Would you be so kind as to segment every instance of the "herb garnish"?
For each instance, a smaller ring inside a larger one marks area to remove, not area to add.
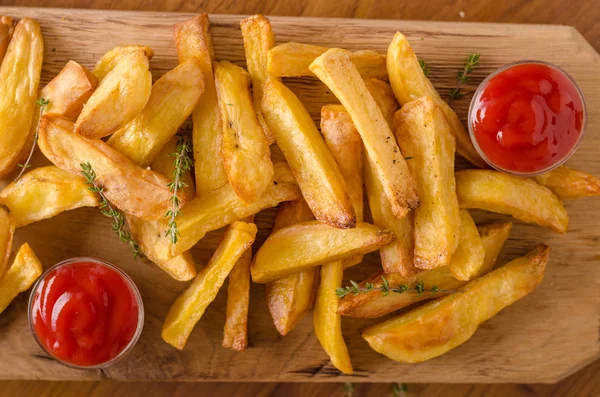
[[[367,293],[376,290],[382,291],[383,296],[387,296],[390,292],[401,294],[405,292],[413,292],[421,295],[426,292],[434,294],[437,293],[449,293],[460,292],[455,290],[444,290],[435,285],[427,288],[422,280],[417,281],[415,285],[412,287],[406,284],[399,285],[395,287],[390,287],[389,282],[384,276],[381,276],[382,284],[380,287],[375,287],[373,283],[367,282],[364,287],[360,287],[358,283],[354,281],[350,281],[351,285],[344,288],[340,288],[336,289],[336,295],[341,298],[342,298],[349,294],[356,295]]]
[[[463,70],[457,73],[457,86],[449,92],[449,96],[454,99],[458,99],[463,98],[465,94],[460,91],[460,85],[469,81],[469,75],[479,63],[480,57],[480,53],[473,53],[469,55],[466,65]]]
[[[50,101],[43,98],[39,98],[36,102],[40,109],[39,114],[38,124],[35,131],[33,139],[33,143],[30,151],[25,163],[17,165],[22,169],[18,175],[14,180],[18,180],[31,165],[30,163],[37,144],[38,139],[39,135],[39,119],[41,119],[45,109],[50,102]]]
[[[428,77],[429,73],[429,69],[425,61],[423,60],[418,60],[420,66],[425,76]]]
[[[174,157],[173,165],[174,169],[173,174],[173,181],[167,185],[172,193],[171,201],[172,207],[165,215],[165,218],[169,218],[168,228],[165,233],[165,237],[170,237],[172,243],[177,244],[179,233],[177,228],[176,217],[181,215],[180,207],[181,203],[177,193],[188,186],[182,179],[185,172],[190,171],[192,164],[192,160],[189,155],[192,149],[188,133],[180,133],[178,136],[176,152],[169,154]]]

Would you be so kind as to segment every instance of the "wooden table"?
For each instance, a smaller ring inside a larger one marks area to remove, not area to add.
[[[348,1],[343,4],[330,0],[296,1],[290,3],[283,1],[254,1],[238,2],[206,1],[197,5],[187,2],[174,0],[160,1],[128,0],[124,1],[104,0],[96,1],[74,0],[34,1],[29,0],[19,1],[3,0],[2,5],[70,7],[112,8],[117,9],[173,11],[250,14],[259,12],[271,15],[289,15],[405,19],[498,22],[556,23],[573,25],[581,32],[597,51],[600,47],[600,32],[598,28],[600,13],[594,1],[578,2],[576,7],[565,1],[521,1],[499,2],[493,1],[461,2],[449,2],[437,0],[422,3],[380,0],[376,1],[362,0]],[[427,395],[461,396],[473,393],[484,395],[531,395],[533,391],[547,395],[595,395],[600,392],[600,382],[598,374],[600,367],[597,363],[553,388],[546,386],[534,387],[508,386],[454,386],[446,388],[441,386],[427,386],[411,387],[410,390]],[[161,391],[173,395],[183,395],[190,391],[199,391],[195,385],[121,385],[114,383],[55,385],[29,383],[27,387],[17,382],[10,382],[0,388],[0,396],[5,395],[37,395],[51,387],[60,395],[87,395],[93,392],[97,395],[111,394],[116,390],[133,395],[162,395]],[[262,386],[228,386],[228,390],[207,385],[202,388],[206,395],[216,395],[218,389],[222,395],[341,395],[341,387],[332,385],[280,386],[271,384]],[[387,385],[363,386],[357,388],[361,395],[386,395]]]

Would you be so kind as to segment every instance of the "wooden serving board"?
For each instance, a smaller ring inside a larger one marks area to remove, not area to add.
[[[277,334],[267,310],[263,285],[252,285],[248,351],[237,354],[221,347],[226,299],[224,287],[194,330],[184,351],[179,352],[161,340],[160,329],[170,305],[187,284],[176,282],[155,266],[132,259],[127,245],[120,243],[110,228],[109,221],[92,208],[72,211],[18,230],[16,245],[28,240],[46,267],[66,258],[83,255],[99,257],[121,266],[136,282],[144,299],[146,316],[144,332],[137,346],[123,361],[103,371],[79,371],[66,368],[48,358],[36,344],[27,325],[26,307],[28,294],[21,295],[0,317],[0,379],[96,379],[104,377],[121,380],[325,381],[380,382],[555,382],[600,357],[600,214],[600,199],[584,199],[566,203],[571,220],[568,234],[561,236],[537,227],[516,223],[498,263],[503,263],[544,241],[553,248],[545,280],[536,291],[482,325],[470,341],[441,357],[416,365],[395,363],[372,351],[360,336],[359,329],[378,320],[343,319],[343,327],[356,375],[343,376],[333,367],[314,336],[310,314],[285,338]],[[481,66],[474,71],[471,84],[462,87],[471,94],[484,77],[503,64],[522,59],[540,59],[560,65],[576,79],[584,91],[589,113],[587,135],[569,165],[599,175],[600,121],[600,57],[573,27],[555,26],[272,17],[277,43],[295,41],[354,49],[371,49],[384,52],[397,29],[407,35],[419,57],[429,64],[431,79],[444,98],[455,83],[455,76],[470,52],[481,52]],[[172,37],[172,25],[194,16],[189,14],[0,7],[0,14],[38,19],[46,40],[42,81],[46,84],[71,58],[90,68],[108,49],[121,44],[147,44],[156,51],[151,66],[155,79],[176,65],[176,53]],[[239,27],[240,16],[211,16],[216,57],[244,64],[244,53]],[[314,78],[286,80],[316,119],[323,104],[335,102],[335,98]],[[202,240],[193,251],[199,266],[207,262],[222,233],[215,231]],[[348,271],[345,279],[361,280],[379,266],[378,255],[369,255],[363,264]],[[274,209],[257,214],[259,237],[256,245],[261,245],[271,229]],[[450,103],[464,120],[470,97]],[[483,212],[473,212],[478,223],[507,217]]]

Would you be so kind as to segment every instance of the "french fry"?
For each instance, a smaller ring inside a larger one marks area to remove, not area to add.
[[[454,110],[441,98],[430,81],[425,75],[413,50],[405,36],[397,32],[388,48],[387,55],[387,68],[390,82],[396,97],[402,107],[406,104],[423,96],[428,96],[438,103],[444,113],[456,139],[456,149],[459,155],[480,168],[488,168],[487,164],[478,154],[471,142],[468,134]]]
[[[154,55],[154,51],[150,47],[142,45],[129,45],[127,46],[122,46],[116,47],[104,54],[94,67],[93,73],[99,81],[103,80],[109,72],[116,67],[125,55],[141,50],[143,51],[148,60],[151,60]]]
[[[351,229],[340,229],[316,221],[304,222],[281,229],[270,235],[255,255],[251,269],[252,280],[256,283],[267,283],[293,273],[319,265],[323,263],[337,261],[353,255],[362,255],[376,250],[392,241],[395,237],[389,232],[367,223],[361,222]]]
[[[425,361],[443,354],[467,341],[474,333],[480,324],[486,321],[503,309],[524,297],[534,290],[542,280],[551,249],[542,244],[523,257],[518,258],[482,277],[468,283],[458,292],[429,303],[407,313],[369,327],[362,332],[362,336],[374,350],[395,361],[413,363]]]
[[[193,121],[193,140],[196,186],[196,194],[200,197],[212,191],[221,187],[227,183],[227,178],[221,156],[222,127],[215,86],[213,69],[214,55],[212,39],[210,31],[210,22],[207,14],[201,14],[191,19],[175,25],[174,36],[180,64],[192,58],[199,60],[204,78],[204,93],[192,115]]]
[[[13,19],[7,16],[0,16],[0,64],[4,57],[10,41],[14,32]]]
[[[171,206],[170,198],[172,194],[167,186],[169,181],[160,174],[137,166],[102,141],[87,139],[73,132],[73,124],[54,115],[44,115],[40,122],[40,126],[38,143],[41,150],[48,159],[60,168],[77,175],[81,175],[81,164],[90,163],[96,175],[98,184],[103,187],[106,198],[116,207],[126,213],[149,220],[156,219],[162,219]],[[178,196],[183,204],[188,199],[181,192]]]
[[[312,306],[315,296],[318,273],[318,268],[309,268],[266,284],[265,289],[267,304],[276,329],[283,336],[293,329],[303,316],[309,311]],[[273,232],[288,226],[301,222],[309,221],[314,219],[313,215],[305,201],[301,199],[283,203],[276,214]]]
[[[275,141],[275,137],[265,122],[260,109],[263,95],[264,86],[269,76],[267,71],[268,53],[271,48],[273,48],[275,41],[270,22],[267,18],[259,14],[243,19],[240,24],[244,45],[247,68],[252,80],[252,89],[254,104],[258,119],[270,145]],[[276,77],[270,77],[276,79]]]
[[[191,59],[180,64],[157,80],[152,87],[150,97],[145,107],[134,119],[110,137],[108,144],[135,163],[143,167],[150,165],[158,155],[160,151],[177,132],[179,128],[191,114],[201,97],[204,89],[204,82],[200,64],[196,59]]]
[[[35,20],[24,18],[17,24],[0,69],[0,90],[2,94],[0,98],[0,140],[0,179],[10,174],[27,156],[34,138],[31,129],[33,117],[36,107],[37,96],[43,57],[43,40],[39,24]]]
[[[460,228],[459,243],[455,251],[449,264],[450,271],[456,279],[467,281],[474,277],[478,272],[484,261],[485,254],[484,247],[476,226],[471,216],[467,210],[460,210]]]
[[[386,195],[390,202],[393,213],[396,219],[401,219],[406,216],[409,210],[417,207],[419,203],[416,187],[405,160],[393,137],[391,130],[385,120],[381,110],[369,92],[357,69],[351,61],[349,52],[341,49],[330,49],[311,64],[310,68],[320,80],[324,82],[346,108],[362,138],[368,156],[373,166],[373,170],[381,181]]]
[[[456,189],[460,208],[468,209],[476,208],[498,213],[506,214],[526,223],[532,223],[549,228],[557,233],[566,233],[568,226],[568,215],[562,203],[551,190],[530,180],[490,170],[464,170],[456,173]]]
[[[179,136],[173,136],[161,150],[150,166],[152,170],[161,174],[169,179],[173,179],[173,174],[175,170],[174,163],[174,157],[172,154],[177,152],[177,148],[179,139]],[[192,170],[190,169],[182,173],[181,179],[186,185],[183,189],[188,197],[195,197],[195,182]]]
[[[433,293],[426,290],[423,294],[411,293],[392,293],[385,295],[380,291],[374,290],[356,295],[350,294],[340,300],[338,311],[341,315],[364,318],[371,318],[380,317],[420,301],[439,297],[439,293]],[[436,286],[443,290],[458,290],[467,282],[456,279],[448,267],[441,267],[421,272],[417,275],[405,276],[400,273],[391,273],[377,272],[359,284],[359,288],[365,288],[367,283],[371,283],[376,288],[382,288],[382,275],[386,278],[391,287],[402,285],[412,287],[421,282],[427,289]],[[480,237],[485,253],[484,261],[474,277],[479,277],[487,273],[494,267],[497,258],[504,244],[508,238],[512,225],[509,221],[505,223],[495,223],[478,227]]]
[[[396,137],[404,155],[409,156],[408,166],[415,179],[421,205],[414,211],[414,238],[415,242],[414,261],[416,268],[429,269],[448,265],[458,244],[458,232],[460,228],[459,206],[455,191],[456,187],[454,172],[454,162],[455,142],[448,123],[441,108],[430,97],[422,97],[405,105],[395,114]]]
[[[117,131],[135,118],[147,104],[150,96],[152,85],[152,78],[149,68],[149,62],[143,50],[139,49],[123,55],[115,67],[103,78],[79,115],[75,124],[75,132],[89,138],[101,138],[109,135]]]
[[[399,106],[389,83],[376,78],[365,79],[365,83],[373,98],[379,107],[383,115],[385,120],[390,128],[393,128],[394,122],[393,124],[394,115],[399,108]]]
[[[309,69],[310,64],[318,57],[327,51],[330,48],[314,45],[290,42],[273,47],[269,52],[268,56],[267,69],[270,76],[277,77],[291,77],[314,76],[313,72]],[[359,71],[363,78],[376,78],[386,80],[388,79],[385,56],[374,51],[366,50],[356,51],[351,53],[351,59]]]
[[[269,80],[265,86],[262,107],[263,115],[297,180],[303,195],[317,220],[337,227],[346,228],[354,227],[356,219],[341,173],[332,155],[306,109],[295,95],[279,81]]]
[[[229,226],[210,261],[198,274],[191,284],[176,300],[171,307],[163,325],[161,334],[164,341],[180,350],[184,348],[188,338],[195,325],[201,318],[207,307],[215,298],[224,281],[240,257],[252,244],[255,238],[257,229],[254,224],[242,222],[234,222]]]
[[[12,247],[13,239],[15,228],[15,222],[13,217],[10,212],[9,208],[0,202],[0,279],[5,273],[9,264],[9,259]]]
[[[593,176],[584,172],[569,168],[565,166],[561,166],[553,170],[531,178],[538,183],[546,187],[556,194],[560,199],[573,199],[600,195],[600,180]]]
[[[25,242],[18,250],[15,255],[11,259],[11,263],[10,267],[4,276],[0,280],[0,313],[2,313],[19,293],[23,292],[30,288],[35,281],[42,273],[42,266],[39,260],[29,245]]]
[[[24,226],[37,221],[53,217],[62,212],[82,207],[94,207],[100,204],[98,195],[88,189],[84,178],[66,171],[54,166],[47,166],[34,169],[10,184],[0,192],[0,199],[10,210],[17,228]]]
[[[255,111],[250,91],[251,80],[249,74],[242,68],[227,61],[215,63],[215,82],[223,129],[222,147],[221,151],[224,167],[230,184],[244,203],[252,203],[258,199],[272,182],[273,172],[273,165],[270,158],[269,144],[260,124]]]

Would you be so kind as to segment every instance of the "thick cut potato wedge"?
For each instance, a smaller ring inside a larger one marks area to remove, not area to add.
[[[568,226],[568,215],[562,203],[551,190],[530,180],[490,170],[465,170],[456,173],[456,189],[460,208],[468,209],[476,208],[498,213],[507,214],[521,221],[540,225],[559,233],[566,233]]]
[[[34,20],[23,17],[16,27],[0,69],[0,178],[5,177],[15,169],[19,163],[26,158],[33,142],[32,125],[35,110],[42,64],[44,44],[39,24]]]
[[[176,153],[179,139],[179,136],[175,135],[164,146],[151,164],[151,169],[163,175],[169,180],[173,180],[175,170],[174,163],[175,158],[171,153]],[[195,197],[195,182],[192,169],[186,171],[182,174],[181,179],[186,185],[183,189],[189,197]]]
[[[339,370],[345,374],[352,374],[353,370],[347,347],[342,334],[341,323],[341,316],[337,312],[339,300],[336,294],[336,289],[341,287],[343,276],[343,263],[340,261],[335,261],[321,266],[320,276],[320,281],[313,313],[314,332],[321,345],[330,358],[333,365]]]
[[[239,197],[246,203],[251,203],[257,200],[272,182],[273,172],[273,165],[270,158],[269,144],[257,117],[250,92],[251,82],[249,74],[242,68],[227,61],[215,63],[215,81],[223,129],[222,150],[222,157],[229,184],[233,187]]]
[[[462,288],[463,292],[458,292],[381,323],[369,327],[362,332],[362,336],[374,350],[395,361],[413,363],[425,361],[443,354],[467,341],[474,333],[480,324],[486,321],[503,309],[524,297],[534,290],[542,280],[549,257],[550,248],[541,244],[524,257],[518,258],[482,277],[470,282]]]
[[[151,60],[154,55],[154,51],[150,47],[142,45],[130,45],[126,46],[122,46],[116,47],[104,54],[94,67],[93,73],[100,82],[105,76],[116,67],[125,55],[140,50],[142,50],[148,59]]]
[[[14,32],[14,27],[13,23],[14,23],[13,19],[7,16],[0,16],[0,64],[4,57],[10,41]]]
[[[215,298],[221,286],[236,263],[243,254],[252,244],[258,231],[254,224],[242,222],[234,222],[229,226],[210,261],[198,274],[191,284],[177,299],[171,307],[162,328],[162,337],[164,341],[180,350],[184,348],[187,340],[193,328],[203,315],[207,307]]]
[[[281,229],[270,235],[255,255],[251,269],[252,278],[255,283],[267,283],[293,273],[319,265],[323,263],[337,261],[353,255],[362,255],[376,250],[392,241],[395,237],[389,232],[364,222],[358,223],[354,229],[340,229],[315,221],[301,223]]]
[[[473,146],[469,136],[456,113],[439,95],[430,81],[425,75],[413,50],[405,36],[397,32],[388,48],[387,57],[387,67],[390,82],[396,97],[401,106],[406,104],[423,96],[428,96],[437,102],[446,116],[456,140],[456,147],[458,154],[473,164],[481,168],[488,168],[487,164],[479,155]]]
[[[324,142],[309,114],[295,94],[279,81],[269,80],[265,86],[262,107],[263,115],[297,180],[303,195],[317,220],[341,228],[355,227],[356,219],[350,200],[346,192],[346,188],[342,175],[334,158]]]
[[[171,208],[171,200],[172,194],[167,186],[169,182],[166,178],[155,172],[137,166],[101,140],[93,140],[87,139],[73,132],[73,124],[56,116],[46,115],[41,118],[38,144],[42,152],[49,160],[62,169],[77,175],[81,175],[81,164],[90,163],[96,175],[98,184],[103,187],[106,198],[116,207],[124,212],[147,220],[162,219],[167,211]],[[182,203],[188,200],[182,193],[178,195]]]
[[[266,284],[265,292],[268,307],[276,329],[283,336],[293,329],[298,322],[311,308],[314,300],[319,269],[315,267],[298,272]],[[281,204],[275,218],[273,232],[288,226],[315,219],[313,215],[305,201],[301,199]]]
[[[349,52],[341,49],[330,49],[311,64],[310,68],[320,80],[324,82],[346,108],[362,138],[367,154],[373,166],[373,170],[381,181],[395,217],[401,219],[406,216],[409,210],[418,207],[419,201],[414,180],[410,174],[407,164],[380,109],[367,88],[357,69],[351,61]]]
[[[267,68],[269,75],[276,77],[289,77],[314,76],[313,72],[309,69],[310,64],[318,57],[327,51],[330,48],[314,45],[290,42],[273,47],[268,54],[268,59]],[[359,71],[363,78],[375,78],[387,80],[388,79],[385,56],[374,51],[366,50],[356,51],[351,53],[351,59]]]
[[[191,19],[175,25],[174,36],[180,64],[190,59],[197,59],[200,63],[201,69],[204,76],[204,93],[192,115],[193,121],[193,141],[196,185],[196,192],[199,197],[219,188],[227,183],[227,177],[223,165],[221,153],[222,127],[213,72],[214,53],[208,14],[201,14]]]
[[[593,196],[600,196],[600,180],[592,175],[564,166],[561,166],[553,170],[531,178],[538,183],[548,188],[562,199],[572,199]]]
[[[152,85],[152,78],[149,68],[149,62],[143,50],[139,49],[123,55],[119,62],[102,80],[83,108],[75,124],[75,132],[89,138],[101,138],[109,135],[117,131],[131,121],[144,109],[150,97]]]
[[[459,243],[457,248],[453,254],[452,259],[449,264],[449,268],[454,277],[460,280],[467,281],[474,277],[478,272],[484,261],[485,253],[483,245],[476,226],[471,216],[467,210],[460,210],[460,220]]]
[[[84,178],[54,166],[47,166],[34,169],[10,184],[0,192],[0,199],[9,209],[15,221],[16,227],[21,227],[37,221],[53,217],[62,212],[82,207],[94,207],[99,205],[99,195],[89,190]]]
[[[39,260],[29,245],[25,242],[19,249],[11,260],[10,267],[4,276],[0,280],[0,313],[2,313],[19,293],[23,292],[30,288],[32,285],[42,273],[42,266]]]
[[[448,265],[452,255],[458,244],[458,234],[460,227],[459,207],[455,191],[454,161],[455,141],[442,110],[430,97],[422,97],[405,105],[395,114],[396,137],[404,155],[409,157],[408,166],[415,179],[421,205],[414,211],[414,237],[415,243],[414,260],[416,268],[427,269]]]
[[[130,122],[110,137],[107,143],[135,163],[143,167],[150,165],[164,146],[177,132],[179,128],[191,114],[201,97],[204,89],[204,81],[199,62],[194,58],[179,65],[172,70],[166,73],[154,83],[148,102],[141,112]]]
[[[5,273],[9,264],[9,259],[12,247],[13,239],[15,228],[15,221],[8,207],[0,202],[0,279]]]
[[[361,294],[344,296],[340,301],[338,313],[347,316],[366,318],[373,318],[380,317],[420,301],[440,297],[439,293],[425,292],[421,294],[410,292],[399,294],[394,292],[384,296],[378,289]],[[436,286],[442,290],[451,291],[460,289],[467,282],[456,279],[448,267],[440,267],[407,277],[399,273],[391,273],[377,272],[359,284],[360,288],[365,288],[367,283],[372,283],[375,288],[382,288],[382,276],[386,277],[391,287],[402,285],[413,287],[418,283],[422,283],[425,288],[429,289]],[[480,226],[478,230],[485,253],[484,261],[475,275],[477,278],[487,273],[494,267],[497,258],[509,235],[512,224],[508,223],[496,223]]]
[[[391,128],[393,128],[394,122],[393,124],[394,115],[399,108],[399,106],[392,89],[389,83],[376,78],[371,78],[369,79],[365,79],[365,84],[379,107],[386,121]]]
[[[274,47],[275,40],[269,20],[262,15],[259,14],[243,19],[240,24],[244,45],[247,68],[252,80],[252,89],[254,104],[258,119],[262,127],[269,144],[271,144],[275,141],[275,137],[264,120],[261,110],[261,105],[265,83],[269,77],[267,70],[268,56],[269,50]],[[270,77],[276,80],[277,77]]]

